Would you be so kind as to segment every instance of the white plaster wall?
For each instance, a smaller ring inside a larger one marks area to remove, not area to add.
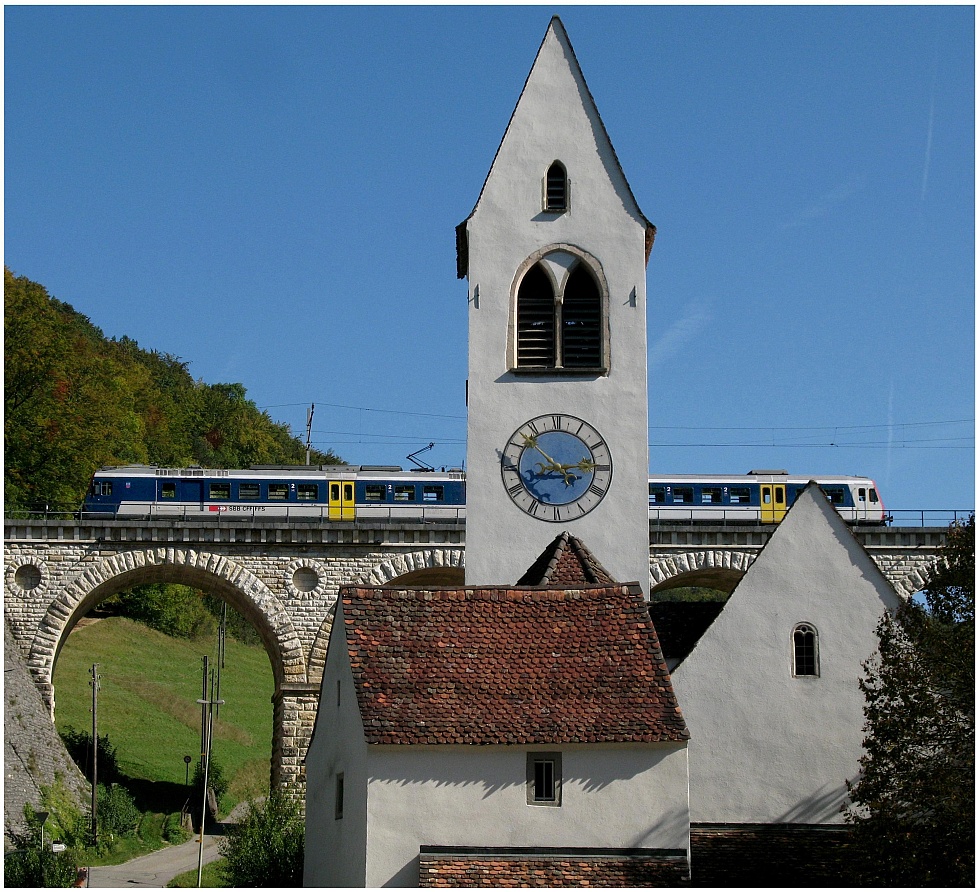
[[[638,847],[689,849],[687,753],[683,744],[538,747],[534,749],[562,752],[562,806],[528,806],[525,787],[527,747],[371,747],[369,752],[368,841],[367,885],[372,886],[417,886],[419,848],[423,845],[465,846]]]
[[[898,596],[819,491],[812,485],[798,500],[736,589],[724,610],[672,676],[674,688],[690,730],[691,816],[693,822],[765,822],[840,823],[845,781],[855,777],[862,752],[863,698],[858,686],[862,663],[876,650],[875,626],[885,609],[897,606]],[[820,677],[792,677],[792,629],[801,621],[814,625],[819,635]]]
[[[553,29],[549,29],[469,224],[469,348],[466,584],[513,584],[554,537],[566,529],[581,539],[618,581],[639,581],[646,592],[649,588],[647,490],[648,443],[647,414],[645,246],[646,223],[630,193],[576,64]],[[609,289],[610,373],[595,378],[515,375],[508,371],[508,325],[516,275],[523,262],[536,251],[558,243],[576,246],[598,260]],[[500,457],[508,438],[524,421],[553,411],[579,416],[594,425],[608,441],[613,459],[613,483],[603,502],[583,519],[559,524],[535,520],[518,509],[508,497],[501,482]],[[565,164],[570,181],[571,210],[558,216],[541,212],[541,182],[550,164],[558,158]]]
[[[352,678],[342,612],[342,603],[338,603],[337,616],[332,628],[316,721],[306,760],[306,836],[304,870],[304,887],[363,887],[365,883],[367,832],[367,750]],[[335,818],[335,780],[338,772],[343,772],[345,790],[343,819]],[[338,680],[340,684],[339,707],[337,693]]]

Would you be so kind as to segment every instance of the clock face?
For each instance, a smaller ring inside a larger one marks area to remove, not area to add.
[[[565,522],[585,515],[596,507],[608,491],[612,477],[612,460],[607,444],[596,429],[583,420],[569,415],[554,414],[540,416],[524,423],[509,439],[502,452],[501,467],[503,484],[514,503],[529,515],[548,522]]]

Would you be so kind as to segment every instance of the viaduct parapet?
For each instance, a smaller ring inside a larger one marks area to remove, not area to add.
[[[72,627],[103,599],[135,585],[154,582],[181,583],[217,594],[252,622],[265,644],[275,677],[272,782],[296,789],[304,782],[303,760],[312,731],[334,603],[340,586],[352,583],[438,586],[461,584],[465,555],[465,526],[454,523],[319,523],[217,520],[132,520],[75,521],[43,519],[5,519],[5,619],[52,717],[56,706],[53,673],[58,654]],[[767,541],[774,527],[671,526],[650,524],[650,589],[698,585],[731,591]],[[858,528],[857,536],[899,592],[907,595],[923,588],[946,528]]]

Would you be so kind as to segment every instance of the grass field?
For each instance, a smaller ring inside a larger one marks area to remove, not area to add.
[[[91,730],[91,665],[98,662],[101,679],[99,698],[99,735],[107,734],[116,749],[120,770],[136,781],[153,782],[142,790],[146,798],[179,799],[184,793],[186,755],[191,756],[190,776],[200,756],[201,706],[196,702],[202,691],[202,656],[208,654],[214,667],[215,639],[188,641],[169,637],[125,618],[112,617],[75,629],[61,651],[54,673],[57,729]],[[267,794],[271,753],[274,681],[268,656],[261,647],[247,646],[229,638],[226,644],[225,668],[221,672],[221,696],[225,701],[214,727],[212,758],[220,764],[231,783],[225,807],[250,796]],[[137,803],[142,797],[137,783]]]

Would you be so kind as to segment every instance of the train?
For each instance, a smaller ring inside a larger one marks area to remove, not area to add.
[[[331,465],[309,466],[254,466],[248,469],[165,468],[145,465],[103,467],[94,474],[82,508],[83,517],[212,517],[220,515],[337,521],[384,520],[461,521],[465,519],[466,483],[463,469],[406,471],[397,466]],[[790,475],[784,470],[754,470],[742,475],[662,475],[648,478],[650,519],[666,523],[778,523],[806,485],[814,478],[834,507],[848,523],[885,525],[889,520],[874,480],[866,477]]]

